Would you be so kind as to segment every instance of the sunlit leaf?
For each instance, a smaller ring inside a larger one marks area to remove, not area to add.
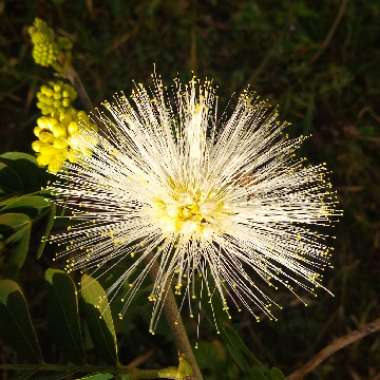
[[[113,363],[117,362],[117,346],[116,335],[112,315],[105,291],[97,280],[88,275],[84,274],[81,279],[81,294],[83,301],[83,307],[86,321],[88,325],[91,337],[95,345],[95,349],[98,354],[104,361]]]

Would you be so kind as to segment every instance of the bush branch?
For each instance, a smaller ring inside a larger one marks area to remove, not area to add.
[[[334,340],[327,346],[315,355],[312,359],[308,361],[305,365],[298,369],[288,376],[288,380],[302,380],[304,376],[313,371],[317,367],[324,361],[336,352],[353,343],[363,338],[368,335],[380,330],[380,317],[372,322],[367,324],[356,330],[346,335],[341,337]]]
[[[341,0],[340,6],[335,19],[326,37],[320,46],[320,48],[314,55],[310,60],[310,64],[312,64],[316,62],[326,49],[330,43],[342,19],[347,7],[348,1],[349,0]]]

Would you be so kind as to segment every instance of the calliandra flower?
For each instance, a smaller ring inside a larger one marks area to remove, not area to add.
[[[336,196],[326,177],[328,173],[324,164],[311,165],[295,154],[305,138],[289,139],[284,131],[289,124],[279,121],[277,111],[264,100],[248,91],[242,92],[230,117],[219,115],[216,92],[211,83],[194,78],[186,85],[175,79],[173,86],[166,88],[161,79],[153,74],[153,86],[149,89],[137,83],[129,98],[122,93],[95,111],[93,117],[103,127],[91,157],[87,156],[75,164],[67,163],[51,188],[59,204],[72,210],[71,220],[76,221],[66,232],[53,236],[52,241],[66,245],[66,250],[58,253],[58,257],[68,257],[67,271],[79,269],[101,276],[108,274],[129,256],[134,258],[109,289],[107,294],[121,294],[122,305],[121,318],[155,262],[158,267],[158,273],[148,300],[154,302],[150,330],[154,331],[170,284],[181,297],[181,306],[188,304],[190,315],[201,306],[200,299],[207,298],[211,306],[218,297],[229,316],[229,306],[246,307],[257,319],[263,314],[275,319],[271,306],[276,304],[267,293],[268,287],[285,287],[298,297],[297,288],[315,295],[315,288],[322,287],[322,273],[329,264],[331,252],[323,228],[332,224],[341,213],[337,208]]]

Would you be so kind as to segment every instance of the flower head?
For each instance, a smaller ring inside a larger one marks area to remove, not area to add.
[[[83,133],[90,129],[96,131],[96,127],[89,119],[87,115],[84,111],[79,111],[72,107],[72,103],[75,99],[77,94],[74,88],[70,85],[61,81],[50,81],[46,84],[42,85],[40,89],[37,93],[37,106],[43,115],[37,119],[37,125],[34,129],[34,133],[37,138],[32,144],[32,149],[37,153],[37,164],[42,167],[47,166],[49,172],[54,173],[58,172],[62,167],[65,161],[68,160],[73,163],[77,161],[81,155],[90,155],[92,150],[88,148],[90,141],[92,146],[96,144],[97,140],[96,133],[89,137],[85,147],[83,144]]]
[[[337,208],[336,196],[327,179],[325,165],[311,165],[295,154],[305,137],[290,139],[283,133],[288,123],[279,121],[277,111],[266,102],[248,91],[242,93],[230,118],[219,116],[216,93],[211,83],[194,78],[185,86],[176,80],[174,87],[166,88],[159,78],[154,77],[154,85],[149,91],[142,84],[136,85],[129,100],[124,94],[116,95],[112,103],[106,102],[93,116],[103,127],[97,145],[91,148],[93,153],[74,164],[68,163],[51,187],[59,204],[72,210],[71,219],[76,222],[65,232],[53,236],[52,240],[66,245],[66,249],[57,256],[68,256],[67,267],[69,271],[77,269],[92,271],[100,276],[121,265],[129,257],[133,257],[108,292],[121,295],[123,301],[122,316],[154,264],[157,274],[149,300],[154,303],[151,326],[153,332],[169,287],[173,286],[193,315],[194,299],[208,298],[211,305],[217,297],[221,300],[227,313],[231,303],[248,309],[257,319],[264,313],[273,319],[272,305],[276,305],[264,290],[282,285],[298,296],[297,289],[303,289],[313,294],[316,287],[322,287],[322,273],[328,265],[331,252],[321,227],[328,226],[342,213]]]
[[[50,81],[46,84],[42,85],[36,95],[38,100],[36,105],[41,111],[42,115],[49,115],[53,116],[68,111],[77,96],[75,89],[70,85],[61,81]]]
[[[72,43],[67,37],[61,36],[57,36],[52,28],[44,21],[38,18],[35,18],[33,25],[28,28],[28,32],[30,36],[33,46],[32,56],[36,63],[44,67],[53,66],[57,63],[61,55],[70,53],[72,47]]]
[[[97,137],[95,133],[89,138],[85,132],[91,129],[95,130],[95,126],[90,121],[85,112],[70,108],[65,111],[58,113],[53,116],[42,116],[37,119],[37,125],[34,129],[34,133],[37,138],[32,144],[32,149],[36,152],[37,158],[37,164],[42,167],[47,166],[49,172],[54,173],[58,172],[63,166],[66,160],[74,164],[82,155],[91,155],[90,144],[95,145],[97,141]],[[85,135],[88,140],[84,143]]]

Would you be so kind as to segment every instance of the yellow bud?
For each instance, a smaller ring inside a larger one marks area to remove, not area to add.
[[[62,101],[62,105],[65,107],[71,106],[70,105],[70,99],[66,98],[65,97]]]
[[[40,152],[41,148],[44,144],[41,141],[37,140],[35,141],[33,141],[31,145],[33,150],[36,152]]]
[[[46,144],[40,147],[40,151],[41,155],[43,155],[49,157],[54,156],[60,153],[59,152],[59,151],[50,144]]]
[[[57,124],[52,127],[51,129],[53,133],[54,137],[58,138],[59,137],[65,137],[66,135],[66,129],[61,125],[57,123]]]
[[[71,122],[75,116],[75,110],[71,109],[67,109],[69,110],[65,110],[65,112],[61,112],[59,115],[59,120],[61,123],[66,125],[67,124]],[[73,112],[74,110],[74,114]]]
[[[36,159],[38,166],[45,166],[49,164],[50,160],[50,156],[47,156],[43,154],[39,154],[41,155],[38,155]]]
[[[46,131],[41,131],[38,136],[41,142],[46,143],[50,143],[52,142],[54,138],[52,134],[51,133]]]
[[[42,128],[38,126],[36,126],[33,130],[34,134],[38,137],[39,137],[39,134],[42,130]]]
[[[57,149],[64,149],[66,148],[68,144],[66,140],[62,138],[55,138],[53,143],[53,147]]]
[[[37,125],[42,129],[48,129],[48,125],[51,118],[49,117],[43,116],[37,119]]]
[[[57,173],[62,167],[64,162],[63,160],[52,160],[48,165],[48,171],[53,173]]]
[[[68,130],[69,134],[73,135],[73,134],[77,133],[79,128],[77,123],[75,121],[71,121],[73,122],[70,122],[68,126]]]
[[[41,89],[41,93],[49,97],[52,96],[53,96],[54,93],[52,89],[45,85],[42,85],[40,91]]]
[[[44,102],[45,104],[50,106],[54,104],[54,98],[52,97],[48,97],[44,99]]]

